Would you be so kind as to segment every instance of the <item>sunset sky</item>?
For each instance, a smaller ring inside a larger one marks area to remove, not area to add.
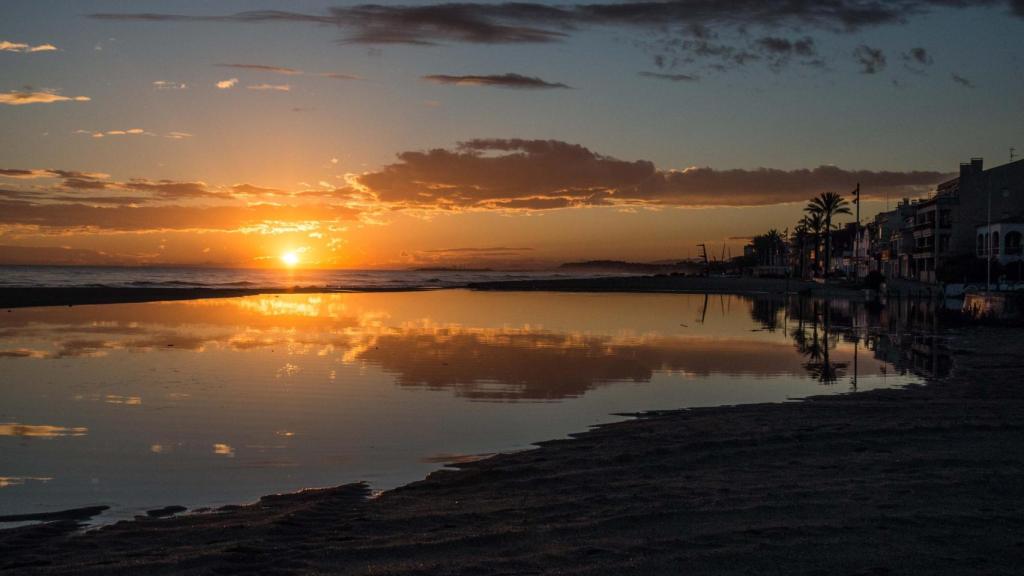
[[[866,218],[901,197],[924,195],[971,157],[984,156],[988,167],[1008,161],[1011,146],[1024,153],[1024,0],[831,0],[816,2],[781,0],[499,4],[487,3],[191,2],[6,0],[0,14],[0,263],[280,266],[285,252],[307,267],[388,268],[430,265],[540,267],[581,259],[665,260],[695,256],[698,242],[737,250],[752,234],[794,226],[805,199],[824,191],[847,193],[860,181]]]

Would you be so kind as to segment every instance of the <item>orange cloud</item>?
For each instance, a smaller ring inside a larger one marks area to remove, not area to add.
[[[0,104],[3,104],[15,106],[39,103],[51,103],[69,101],[85,102],[92,99],[86,96],[77,96],[71,97],[63,96],[52,90],[27,90],[25,91],[13,91],[4,93],[0,93]]]
[[[625,161],[601,155],[579,145],[550,140],[491,139],[466,141],[453,150],[436,149],[425,152],[406,152],[398,155],[399,162],[355,177],[356,185],[380,201],[402,207],[425,209],[483,209],[538,210],[601,205],[642,205],[696,207],[713,206],[758,206],[802,201],[825,190],[850,190],[860,181],[867,196],[884,194],[887,190],[897,195],[918,195],[950,175],[937,172],[852,171],[830,166],[798,170],[760,169],[718,170],[710,168],[694,168],[678,171],[658,170],[650,161]]]

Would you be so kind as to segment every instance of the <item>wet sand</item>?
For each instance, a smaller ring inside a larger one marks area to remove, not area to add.
[[[463,464],[370,500],[366,485],[353,485],[266,498],[252,505],[165,519],[138,519],[79,534],[70,520],[0,531],[0,572],[23,574],[294,574],[317,573],[374,574],[1018,574],[1024,561],[1024,366],[1020,328],[980,328],[946,335],[954,362],[953,374],[943,381],[908,389],[815,398],[796,402],[662,412],[601,427],[527,451]]]

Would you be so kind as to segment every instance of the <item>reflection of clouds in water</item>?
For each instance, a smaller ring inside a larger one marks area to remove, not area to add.
[[[15,423],[0,423],[0,436],[32,437],[35,438],[54,438],[66,436],[85,436],[88,432],[88,428],[82,427],[67,427],[47,425],[34,425]]]
[[[276,376],[277,378],[290,377],[295,375],[301,372],[301,367],[295,364],[291,363],[287,363],[277,370]]]
[[[44,358],[48,356],[48,352],[41,350],[37,350],[23,348],[0,350],[0,358]]]
[[[475,399],[498,400],[532,399],[536,400],[557,399],[579,396],[598,385],[619,381],[648,382],[657,371],[704,375],[716,373],[770,375],[802,373],[801,362],[785,342],[774,343],[724,339],[658,336],[621,339],[602,335],[572,334],[506,329],[470,329],[455,327],[438,327],[429,330],[399,331],[374,336],[358,349],[355,359],[379,366],[387,372],[395,374],[399,385],[432,389],[453,389],[458,395]]]
[[[46,483],[54,479],[51,477],[40,477],[20,476],[16,477],[0,476],[0,488],[3,488],[22,485],[28,482],[37,482]]]
[[[233,458],[235,456],[235,452],[233,447],[227,444],[223,443],[214,443],[213,446],[213,454],[225,456],[229,458]]]
[[[137,396],[109,395],[105,395],[105,403],[113,404],[130,405],[134,406],[142,404],[142,397]]]
[[[659,371],[694,377],[712,374],[767,376],[788,375],[805,376],[806,359],[794,351],[791,330],[772,332],[799,317],[804,300],[722,298],[722,318],[750,318],[744,323],[693,326],[676,335],[649,328],[599,327],[591,331],[559,331],[546,329],[533,318],[500,328],[475,327],[470,324],[436,322],[425,315],[467,314],[460,306],[493,306],[494,301],[453,293],[446,296],[450,309],[413,307],[399,295],[367,300],[340,295],[282,295],[94,307],[94,317],[72,308],[62,315],[52,311],[22,312],[15,318],[0,318],[0,350],[5,338],[23,338],[13,350],[36,350],[23,340],[32,337],[54,343],[50,357],[100,356],[119,349],[134,352],[173,351],[268,351],[294,357],[317,356],[366,367],[377,367],[394,376],[401,386],[454,390],[459,396],[493,400],[546,400],[578,396],[605,383],[619,381],[648,382]],[[391,297],[408,308],[395,307],[399,320],[391,321],[392,314],[348,303],[370,302],[386,306]],[[277,378],[299,377],[299,362],[291,360],[273,371]],[[863,374],[878,373],[880,363],[861,360]],[[626,326],[631,326],[631,302],[620,299]],[[751,320],[768,332],[755,337],[749,329]],[[702,296],[686,296],[672,302],[700,303]],[[726,305],[739,304],[739,314],[724,311]],[[849,356],[849,346],[842,345],[836,355]]]

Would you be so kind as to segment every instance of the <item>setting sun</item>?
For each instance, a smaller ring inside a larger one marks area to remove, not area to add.
[[[280,259],[284,265],[289,267],[293,267],[297,265],[300,261],[299,254],[294,251],[288,251],[281,254]]]

